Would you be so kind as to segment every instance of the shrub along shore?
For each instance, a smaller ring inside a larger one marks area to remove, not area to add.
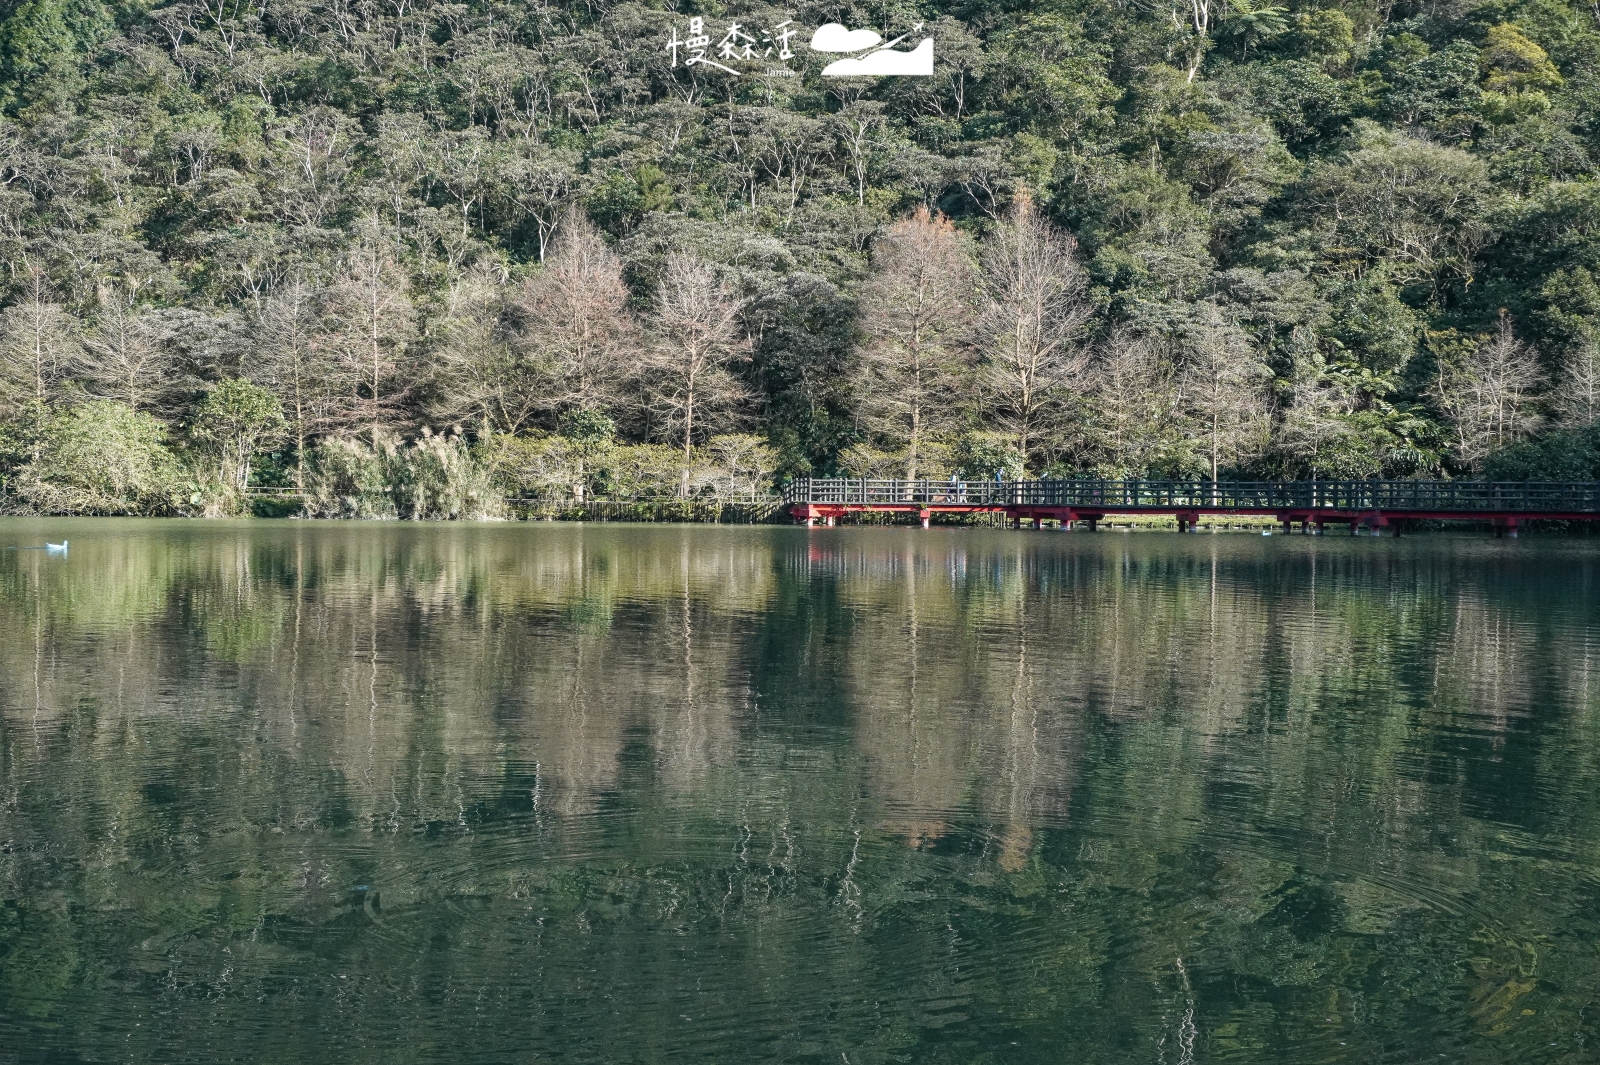
[[[153,418],[109,401],[90,401],[46,421],[30,457],[6,481],[0,503],[6,513],[220,517],[246,514],[371,519],[487,519],[519,514],[567,518],[601,513],[611,520],[721,520],[720,514],[775,511],[773,451],[762,439],[748,434],[723,434],[698,447],[617,444],[606,418],[590,417],[588,433],[509,436],[485,428],[472,440],[458,428],[436,433],[425,427],[410,441],[379,427],[368,436],[334,435],[317,442],[296,467],[276,465],[253,438],[273,431],[274,405],[264,391],[243,381],[228,381],[212,392],[195,423],[194,434],[206,444],[178,452],[166,444],[166,429]]]

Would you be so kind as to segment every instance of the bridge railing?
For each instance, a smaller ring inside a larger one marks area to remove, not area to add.
[[[1016,482],[865,479],[842,478],[836,479],[803,478],[792,481],[784,488],[783,503],[808,503],[850,505],[885,505],[928,504],[982,506],[1009,504],[1017,486]]]
[[[849,505],[956,505],[1070,507],[1086,509],[1193,508],[1257,510],[1415,511],[1457,513],[1600,513],[1600,482],[1495,482],[1473,481],[1346,480],[1231,482],[1134,480],[1105,481],[1072,479],[1007,482],[991,481],[892,480],[811,478],[795,480],[785,487],[783,502]]]

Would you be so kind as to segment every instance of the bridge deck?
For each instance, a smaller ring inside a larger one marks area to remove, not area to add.
[[[790,516],[809,525],[820,519],[828,523],[850,513],[905,513],[918,515],[926,527],[932,514],[1002,513],[1016,525],[1025,520],[1096,523],[1112,515],[1165,515],[1177,518],[1180,529],[1192,528],[1203,515],[1271,516],[1283,523],[1365,525],[1377,528],[1412,519],[1485,521],[1510,530],[1527,520],[1600,520],[1600,482],[1340,481],[1256,482],[1040,480],[1030,481],[908,481],[845,479],[798,479],[785,487],[784,504]]]

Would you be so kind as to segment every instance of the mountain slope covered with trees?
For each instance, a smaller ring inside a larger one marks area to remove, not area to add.
[[[302,486],[315,513],[483,513],[502,492],[563,496],[743,492],[786,475],[1010,475],[1597,478],[1600,458],[1600,6],[1539,0],[1311,3],[1223,0],[760,6],[321,0],[216,0],[148,6],[87,0],[11,0],[0,18],[1,472],[6,509],[95,513],[236,512],[250,483]],[[935,39],[934,76],[828,78],[803,41],[823,22]],[[670,45],[698,17],[715,48],[734,22],[753,34],[798,26],[792,58],[695,65]]]

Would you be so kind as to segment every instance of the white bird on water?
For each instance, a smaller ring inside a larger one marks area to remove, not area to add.
[[[48,554],[67,554],[70,541],[66,540],[58,544],[46,542],[41,549],[39,545],[21,546],[8,546],[5,550],[46,550]]]

